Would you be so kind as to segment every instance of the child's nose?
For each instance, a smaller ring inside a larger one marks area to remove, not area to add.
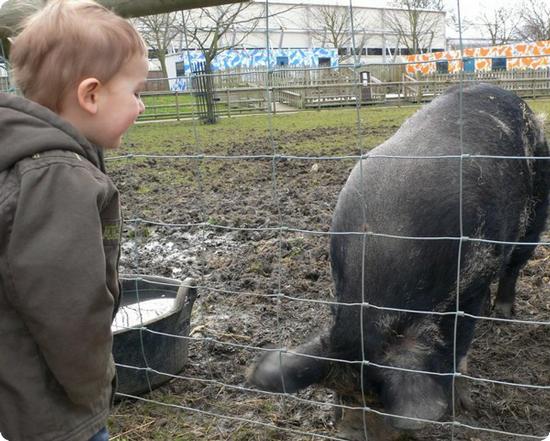
[[[139,114],[142,114],[144,112],[145,108],[145,106],[142,99],[140,97],[139,102]]]

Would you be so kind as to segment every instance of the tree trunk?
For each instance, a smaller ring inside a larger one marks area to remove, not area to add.
[[[207,60],[205,64],[206,80],[206,117],[205,122],[208,124],[215,124],[217,121],[215,105],[214,96],[214,88],[212,75],[211,61]]]
[[[168,75],[166,63],[166,54],[162,51],[158,50],[160,51],[157,51],[157,56],[160,64],[161,70],[163,74],[163,78],[168,78]]]
[[[113,10],[118,14],[126,18],[157,14],[187,9],[200,8],[232,3],[240,3],[244,1],[240,0],[95,0],[99,3]],[[19,0],[8,0],[0,9],[0,38],[4,38],[14,34],[19,23],[26,17],[46,4],[46,0],[28,0],[24,3]]]
[[[163,77],[162,84],[163,90],[170,90],[170,86],[168,78],[169,76],[167,71],[166,60],[166,54],[162,51],[158,51],[157,55],[160,65],[162,73],[162,79]]]

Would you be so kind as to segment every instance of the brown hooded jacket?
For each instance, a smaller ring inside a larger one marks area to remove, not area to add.
[[[105,425],[113,393],[112,383],[115,373],[112,352],[111,320],[119,300],[119,288],[117,271],[121,222],[118,191],[105,172],[102,151],[87,141],[76,129],[49,110],[23,98],[0,93],[0,433],[10,441],[86,441]]]

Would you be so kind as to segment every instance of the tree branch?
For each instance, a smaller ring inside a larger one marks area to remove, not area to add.
[[[96,0],[101,4],[114,11],[118,14],[127,18],[164,13],[180,10],[212,6],[216,5],[236,3],[240,3],[242,0]],[[8,0],[0,9],[0,38],[5,38],[11,36],[16,33],[22,21],[26,17],[45,5],[46,0],[26,0],[24,3],[19,0]]]

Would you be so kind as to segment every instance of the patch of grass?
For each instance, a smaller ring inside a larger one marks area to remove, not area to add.
[[[545,133],[547,140],[550,139],[550,99],[539,99],[537,100],[526,100],[528,104],[533,111],[538,114],[543,114],[545,117]]]
[[[192,115],[195,104],[195,99],[190,95],[186,94],[184,95],[157,95],[146,95],[142,96],[142,100],[145,106],[145,112],[140,116],[140,120],[145,120],[154,119],[156,115],[165,117],[174,113],[173,117],[176,118],[176,111],[183,115]]]
[[[146,106],[155,105],[168,105],[175,104],[176,97],[174,93],[169,95],[142,95],[142,100]],[[194,97],[189,94],[179,94],[178,99],[179,103],[185,105],[192,105],[195,101]]]
[[[197,110],[196,98],[189,93],[177,94],[168,93],[166,94],[150,94],[142,95],[142,100],[145,106],[145,112],[138,118],[141,120],[153,120],[157,117],[164,119],[171,118],[176,119],[177,117],[186,118],[192,117]],[[223,103],[216,103],[216,107],[219,111],[223,111],[228,107]]]
[[[137,153],[188,154],[228,154],[226,146],[232,143],[241,146],[241,150],[247,150],[251,153],[272,153],[274,145],[270,140],[275,139],[275,147],[281,154],[296,154],[329,155],[346,154],[359,148],[369,149],[386,139],[410,116],[420,107],[411,105],[399,107],[364,107],[358,112],[353,108],[320,110],[271,115],[251,115],[242,117],[222,118],[216,125],[204,125],[197,121],[166,122],[155,124],[139,124],[133,127],[126,136],[122,151]],[[145,115],[174,112],[170,107],[176,102],[174,96],[146,96],[144,100],[147,108]],[[526,100],[535,113],[550,113],[550,100]],[[182,113],[190,110],[195,98],[187,95],[178,96]],[[318,139],[312,138],[311,132],[306,140],[298,136],[305,131],[315,131],[322,127],[322,135]],[[550,129],[547,123],[546,132],[550,137]]]
[[[274,150],[281,154],[338,155],[356,151],[360,142],[364,148],[371,148],[390,136],[406,118],[413,114],[417,106],[397,108],[364,108],[359,111],[359,126],[356,109],[345,109],[299,112],[290,114],[258,115],[222,119],[215,125],[203,125],[196,121],[165,122],[154,124],[137,124],[126,134],[125,141],[118,154],[182,154],[186,155],[207,154],[271,154]]]

